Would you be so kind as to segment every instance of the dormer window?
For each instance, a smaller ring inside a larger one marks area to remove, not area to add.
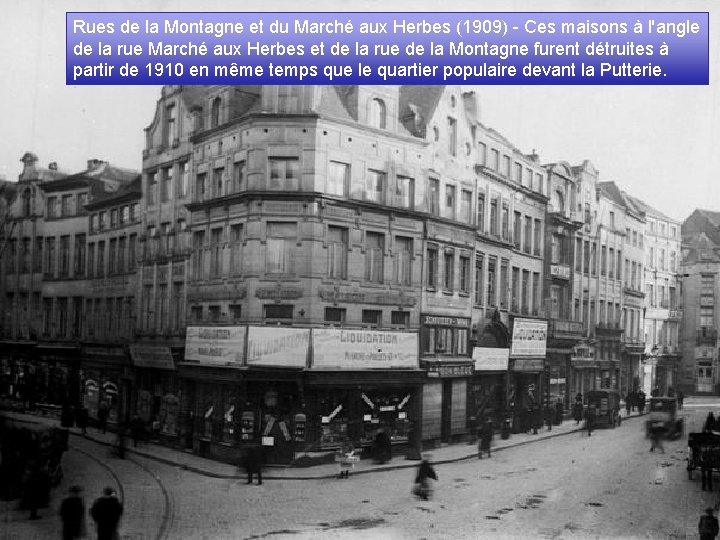
[[[386,129],[386,107],[384,101],[378,98],[374,98],[370,103],[369,120],[370,126],[381,129]]]
[[[166,147],[171,147],[177,138],[176,111],[175,104],[171,104],[166,107],[165,114],[164,136],[163,138]]]
[[[23,216],[28,218],[31,214],[31,191],[29,187],[23,193],[22,207],[23,211]]]
[[[211,110],[211,128],[217,127],[220,123],[220,116],[221,98],[217,97],[212,101]]]

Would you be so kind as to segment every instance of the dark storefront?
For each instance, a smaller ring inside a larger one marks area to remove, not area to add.
[[[108,407],[108,423],[116,423],[120,420],[125,421],[128,414],[127,405],[127,396],[120,395],[122,390],[127,391],[127,385],[123,383],[131,366],[131,361],[124,347],[90,347],[83,347],[82,360],[82,376],[83,402],[91,418],[97,419],[99,407],[103,404]]]
[[[147,435],[154,440],[174,440],[178,436],[179,408],[181,385],[176,373],[175,362],[170,348],[165,346],[133,345],[130,349],[130,355],[134,368],[134,378],[132,382],[134,399],[130,399],[132,411],[128,411],[130,416],[137,414],[145,424]]]

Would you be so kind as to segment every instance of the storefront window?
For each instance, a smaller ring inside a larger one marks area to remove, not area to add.
[[[236,406],[236,401],[234,396],[227,396],[225,401],[223,417],[222,440],[223,443],[230,444],[235,443],[235,428]]]
[[[348,428],[349,418],[348,414],[351,397],[347,392],[340,391],[336,392],[331,392],[322,397],[318,405],[318,411],[320,418],[318,418],[318,423],[320,427],[320,447],[334,447],[339,446],[349,437],[348,432]]]
[[[411,405],[411,393],[399,390],[395,392],[361,392],[361,399],[363,403],[363,425],[362,442],[371,444],[379,429],[387,429],[393,442],[407,441],[409,436],[410,422],[408,415]]]

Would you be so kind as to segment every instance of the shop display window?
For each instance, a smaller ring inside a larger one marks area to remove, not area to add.
[[[232,444],[236,442],[235,434],[236,432],[235,422],[236,412],[236,400],[235,396],[226,395],[226,397],[223,409],[222,428],[222,433],[221,442],[228,444]]]
[[[332,448],[340,446],[349,436],[348,431],[350,394],[339,390],[338,392],[330,392],[320,399],[318,412],[319,412],[318,424],[320,428],[320,438],[319,442],[321,448]]]
[[[391,393],[381,392],[362,392],[360,398],[363,403],[363,430],[361,442],[367,444],[371,444],[379,429],[387,429],[392,442],[405,442],[409,439],[410,423],[409,412],[411,405],[410,393],[401,391]]]

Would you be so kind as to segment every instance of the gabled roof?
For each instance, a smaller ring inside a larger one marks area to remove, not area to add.
[[[603,194],[608,198],[617,204],[624,207],[626,206],[626,202],[620,190],[615,183],[611,181],[605,182],[599,182],[598,186]]]
[[[434,114],[440,100],[445,90],[446,86],[442,85],[436,86],[421,86],[408,85],[400,87],[399,112],[399,119],[401,124],[413,135],[417,137],[425,138],[427,133],[427,124]]]
[[[660,218],[672,222],[677,222],[676,220],[664,214],[640,199],[623,192],[641,212],[647,215]]]
[[[129,182],[124,182],[115,190],[107,191],[107,184],[100,179],[94,178],[90,180],[90,187],[91,195],[89,202],[86,206],[87,209],[91,210],[127,201],[140,199],[142,195],[142,176],[137,172],[135,178]]]

